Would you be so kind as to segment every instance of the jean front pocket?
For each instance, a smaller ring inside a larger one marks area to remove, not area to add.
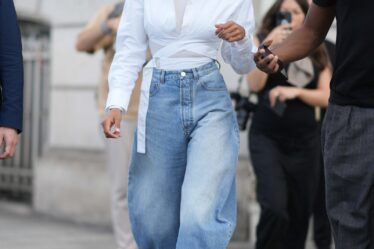
[[[226,91],[227,89],[224,79],[222,75],[218,70],[214,70],[214,71],[200,78],[199,81],[203,88],[209,91]]]
[[[150,97],[153,97],[154,96],[159,92],[161,83],[159,81],[153,80],[152,81],[150,87],[149,93]]]

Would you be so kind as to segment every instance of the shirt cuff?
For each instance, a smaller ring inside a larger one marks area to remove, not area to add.
[[[124,108],[122,108],[121,106],[113,105],[112,105],[106,108],[107,113],[108,112],[113,109],[120,109],[123,114],[125,112]]]
[[[245,36],[242,40],[234,42],[231,43],[231,46],[235,49],[239,51],[249,51],[253,53],[257,52],[257,48],[248,36]]]
[[[109,92],[105,110],[107,112],[111,110],[109,109],[117,108],[121,110],[124,114],[126,111],[131,97],[131,93],[127,93],[127,92],[122,90],[122,89],[117,88],[110,91]]]

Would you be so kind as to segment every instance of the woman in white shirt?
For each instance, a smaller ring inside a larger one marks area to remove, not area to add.
[[[117,52],[110,70],[107,108],[109,112],[103,123],[104,132],[108,138],[117,138],[121,135],[120,128],[121,112],[125,112],[137,77],[146,59],[146,49],[150,47],[153,58],[144,68],[138,124],[129,176],[129,210],[134,236],[140,249],[225,249],[233,233],[236,222],[235,172],[239,147],[239,138],[238,129],[230,98],[224,81],[216,62],[218,51],[222,43],[222,55],[225,61],[231,64],[235,71],[242,74],[248,73],[253,67],[252,57],[256,49],[252,42],[252,33],[254,26],[252,2],[248,0],[166,0],[127,0],[117,37]]]

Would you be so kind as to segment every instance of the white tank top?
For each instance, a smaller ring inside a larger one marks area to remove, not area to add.
[[[176,22],[176,26],[177,32],[181,32],[184,17],[187,5],[189,0],[173,0],[174,2],[175,10]],[[199,66],[206,63],[206,57],[186,50],[184,50],[179,52],[172,56],[172,57],[177,58],[203,58],[203,60],[197,65],[195,66]],[[149,45],[151,46],[153,52],[155,53],[163,47],[159,44],[153,43]]]
[[[188,0],[174,0],[175,10],[176,14],[176,18],[177,30],[180,32],[183,21],[184,14],[186,9],[187,3]]]

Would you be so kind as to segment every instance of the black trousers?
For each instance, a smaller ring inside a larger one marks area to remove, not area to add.
[[[327,211],[332,226],[336,249],[374,249],[374,108],[363,108],[351,106],[342,106],[330,104],[327,110],[322,131],[322,142],[324,158],[326,179],[326,189]]]
[[[323,161],[321,155],[321,160],[319,174],[318,184],[316,192],[316,197],[313,212],[313,235],[314,241],[318,249],[331,249],[332,241],[331,226],[327,214],[326,206],[325,183],[325,178]]]
[[[252,128],[249,135],[250,143],[250,154],[257,180],[257,198],[261,208],[261,214],[259,223],[257,227],[257,236],[256,249],[303,249],[305,246],[305,242],[308,229],[309,219],[312,212],[318,175],[319,151],[320,146],[318,146],[319,141],[318,132],[302,136],[272,137]]]

